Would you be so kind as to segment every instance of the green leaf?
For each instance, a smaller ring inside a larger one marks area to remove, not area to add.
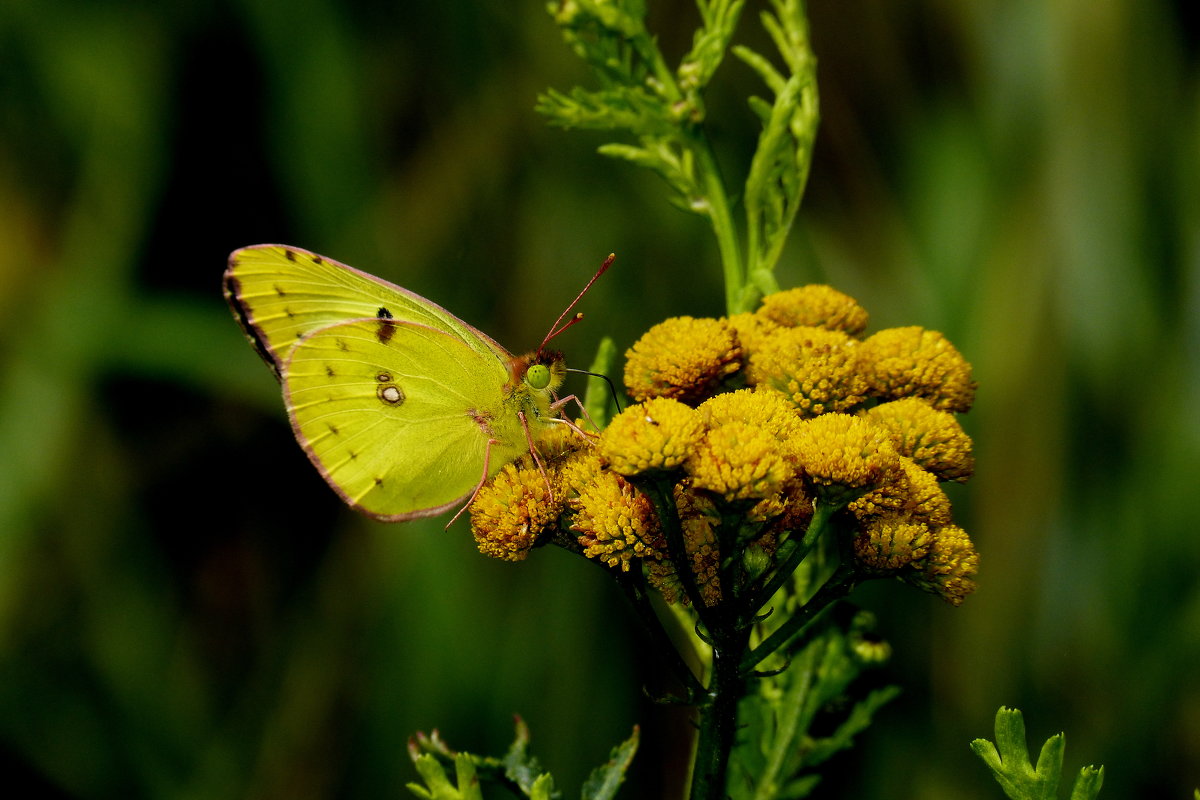
[[[581,794],[582,800],[611,800],[624,780],[626,772],[638,748],[640,732],[636,725],[630,738],[614,747],[607,762],[593,770],[583,785]]]
[[[514,716],[516,737],[502,761],[505,777],[511,781],[527,796],[533,797],[534,788],[540,783],[538,790],[545,793],[544,798],[556,798],[561,796],[554,788],[550,776],[542,767],[538,761],[529,751],[530,737],[528,727],[519,716]]]
[[[1098,794],[1103,783],[1103,766],[1097,768],[1089,765],[1081,769],[1080,774],[1077,778],[1072,791],[1071,800],[1093,800]]]
[[[996,714],[995,727],[996,745],[984,739],[975,739],[970,747],[988,765],[1007,796],[1013,800],[1052,800],[1058,796],[1065,740],[1061,733],[1049,738],[1042,747],[1036,767],[1031,764],[1027,750],[1023,717],[1019,710],[1001,707]],[[1072,791],[1071,800],[1092,800],[1097,796],[1103,781],[1103,767],[1097,768],[1089,766],[1082,769]]]
[[[714,0],[710,3],[703,0],[697,1],[704,25],[695,32],[692,49],[683,58],[677,72],[680,85],[687,93],[695,92],[705,87],[722,62],[736,28],[745,0]]]
[[[774,676],[759,678],[759,691],[742,702],[738,715],[745,727],[734,755],[736,768],[729,789],[735,800],[777,800],[806,797],[821,777],[812,771],[835,753],[852,745],[854,736],[866,728],[877,710],[899,693],[895,686],[875,690],[853,705],[829,736],[815,737],[810,731],[817,715],[843,703],[854,680],[871,665],[856,656],[854,646],[867,622],[861,614],[836,624],[831,623],[795,651],[785,670]]]
[[[589,368],[592,375],[588,377],[584,403],[586,414],[597,431],[602,430],[607,426],[615,411],[614,405],[616,401],[614,385],[597,375],[607,376],[613,370],[617,355],[616,345],[612,337],[606,336],[601,339],[595,356]]]
[[[426,800],[483,800],[472,757],[467,754],[460,753],[454,758],[457,785],[451,782],[444,765],[435,755],[428,753],[417,756],[414,760],[417,771],[425,783],[425,787],[410,782],[407,787],[415,795]]]

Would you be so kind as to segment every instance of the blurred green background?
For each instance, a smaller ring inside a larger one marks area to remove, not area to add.
[[[358,519],[325,486],[290,436],[276,384],[239,333],[220,296],[220,273],[232,248],[270,240],[304,246],[389,278],[439,302],[516,350],[532,346],[609,251],[619,260],[583,303],[588,320],[561,340],[576,365],[587,363],[601,334],[625,347],[665,315],[722,313],[716,247],[703,221],[669,208],[656,177],[594,156],[597,136],[548,130],[531,110],[537,91],[584,78],[538,0],[413,3],[241,0],[173,3],[11,0],[0,5],[0,763],[10,787],[29,780],[35,797],[259,798],[400,797],[414,775],[403,746],[414,730],[438,727],[453,745],[498,753],[509,742],[513,711],[530,722],[534,747],[573,797],[583,776],[638,722],[645,740],[627,797],[656,797],[678,780],[689,731],[678,712],[649,705],[640,690],[665,684],[619,595],[597,568],[546,550],[515,566],[478,557],[462,522],[387,526]],[[819,797],[1000,797],[967,741],[988,735],[999,704],[1022,707],[1034,742],[1065,729],[1069,772],[1090,761],[1107,765],[1104,797],[1188,797],[1200,778],[1200,547],[1194,507],[1200,475],[1200,30],[1195,4],[1111,0],[811,1],[824,116],[805,208],[781,268],[780,283],[832,282],[872,311],[872,329],[913,323],[943,330],[974,364],[981,392],[965,422],[977,445],[977,478],[954,494],[957,515],[982,551],[981,589],[958,610],[895,583],[870,584],[860,596],[896,649],[887,677],[906,687],[854,752],[838,757]],[[744,169],[755,135],[744,96],[760,91],[748,69],[730,60],[709,100],[716,145],[730,176]],[[672,56],[687,48],[697,14],[689,1],[652,2],[652,25]],[[753,3],[741,26],[750,41],[761,42]]]

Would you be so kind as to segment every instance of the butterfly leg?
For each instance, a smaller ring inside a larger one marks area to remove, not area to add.
[[[541,473],[547,489],[548,497],[553,498],[554,495],[552,487],[536,446],[532,438],[524,412],[518,412],[518,417],[525,433],[530,453],[538,468]]]
[[[559,412],[567,405],[573,401],[579,408],[584,418],[595,431],[599,431],[600,429],[591,417],[586,408],[576,395],[569,395],[554,402],[549,406],[552,412]],[[572,430],[581,436],[588,438],[592,437],[596,434],[586,432],[566,416],[555,418],[565,424]]]
[[[479,492],[487,481],[489,472],[491,448],[493,444],[499,443],[494,439],[489,439],[486,444],[484,463],[481,478],[470,497],[462,507],[454,515],[445,526],[444,530],[448,530],[453,523],[469,508],[476,498]]]

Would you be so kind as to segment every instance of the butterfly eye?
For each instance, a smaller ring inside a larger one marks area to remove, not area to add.
[[[540,364],[534,364],[529,367],[525,376],[525,381],[531,388],[538,389],[544,389],[550,384],[551,378],[551,374],[550,370],[546,365]]]

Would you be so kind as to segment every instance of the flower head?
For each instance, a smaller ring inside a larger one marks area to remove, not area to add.
[[[653,503],[623,477],[609,470],[595,469],[595,462],[581,462],[576,466],[568,465],[563,472],[578,471],[579,475],[565,475],[564,480],[569,479],[577,494],[566,502],[574,512],[570,528],[579,534],[578,541],[585,555],[627,572],[634,558],[656,558],[665,549]],[[591,479],[583,483],[578,479],[586,472]]]
[[[933,541],[925,558],[912,562],[917,570],[904,573],[902,577],[908,582],[941,597],[952,605],[959,606],[965,597],[975,591],[976,585],[973,578],[978,573],[979,557],[969,537],[962,528],[951,524],[933,530]]]
[[[696,411],[706,427],[712,429],[730,422],[743,422],[765,431],[782,443],[789,443],[799,430],[801,419],[795,408],[781,393],[771,390],[756,390],[745,389],[715,395],[697,407]]]
[[[701,418],[694,409],[676,400],[665,398],[653,398],[629,407],[614,417],[599,439],[598,448],[600,455],[620,474],[630,476],[653,470],[671,470],[681,465],[702,435],[703,427]]]
[[[638,401],[654,397],[668,397],[694,404],[717,390],[724,379],[741,368],[741,350],[734,331],[724,319],[696,318],[684,316],[669,319],[652,327],[626,352],[625,383],[631,397]]]
[[[818,496],[825,501],[839,505],[847,503],[884,483],[900,468],[899,458],[886,431],[859,417],[842,414],[825,414],[803,422],[796,439],[799,463]]]
[[[908,458],[902,456],[898,459],[900,468],[890,474],[888,478],[876,488],[850,503],[849,508],[859,520],[866,522],[885,516],[891,516],[932,525],[943,525],[951,522],[951,504],[935,477]]]
[[[793,475],[793,469],[783,458],[779,441],[767,431],[744,421],[729,421],[710,429],[699,442],[687,464],[686,468],[695,489],[710,491],[730,501],[759,499],[776,494]]]
[[[756,313],[784,327],[809,326],[842,331],[852,336],[859,336],[867,327],[868,313],[853,298],[826,285],[813,284],[771,294],[763,298],[762,306]]]
[[[915,326],[884,329],[872,335],[862,343],[859,353],[871,394],[880,398],[891,399],[914,396],[923,398],[936,408],[951,411],[964,412],[969,410],[973,402],[976,385],[972,379],[970,365],[942,333]]]
[[[869,418],[889,431],[898,452],[913,459],[916,463],[942,480],[966,481],[975,470],[971,439],[963,430],[956,417],[949,412],[933,408],[927,401],[914,397],[879,404],[866,412]]]
[[[807,527],[814,514],[813,498],[805,491],[802,481],[793,479],[781,491],[758,502],[746,512],[746,519],[752,522],[769,522],[765,533],[772,535],[788,531],[802,530]]]
[[[747,371],[747,383],[780,391],[803,415],[810,416],[849,410],[865,399],[867,384],[860,371],[857,354],[858,342],[843,332],[804,326],[781,329],[763,340],[757,350],[750,355]]]
[[[563,505],[549,490],[540,470],[507,464],[490,482],[481,487],[470,507],[472,532],[481,553],[499,559],[513,561],[523,560],[549,525],[554,522],[562,511]]]
[[[900,517],[883,517],[871,523],[854,540],[854,551],[859,562],[869,570],[877,572],[890,572],[899,570],[927,556],[934,538],[927,524]]]
[[[743,351],[743,357],[756,351],[760,347],[762,342],[774,332],[778,330],[781,326],[759,313],[743,312],[727,318],[727,322],[734,330]]]

